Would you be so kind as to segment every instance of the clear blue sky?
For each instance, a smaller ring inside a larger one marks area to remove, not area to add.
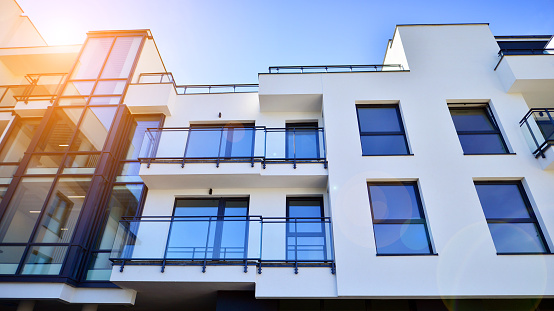
[[[449,23],[489,23],[494,35],[554,34],[554,0],[459,0],[455,1],[445,0],[358,1],[346,0],[156,0],[17,0],[20,5],[50,45],[80,43],[84,42],[86,32],[93,30],[122,29],[151,29],[167,69],[172,72],[178,84],[212,84],[257,83],[257,72],[267,72],[268,66],[285,65],[381,64],[387,41],[392,36],[396,24]]]

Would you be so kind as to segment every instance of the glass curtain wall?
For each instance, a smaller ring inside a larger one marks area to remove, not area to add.
[[[126,107],[121,104],[124,91],[130,80],[131,73],[146,33],[129,34],[107,33],[98,36],[90,35],[60,96],[45,116],[47,120],[41,126],[38,143],[31,147],[32,152],[21,161],[27,165],[22,174],[15,177],[11,187],[17,187],[3,205],[4,214],[0,222],[0,275],[58,275],[75,278],[77,271],[69,271],[64,267],[78,266],[81,257],[67,258],[69,254],[81,254],[85,251],[89,225],[102,211],[102,200],[109,200],[103,196],[106,182],[118,166],[113,157],[118,155],[117,130],[121,130],[119,118],[126,115]],[[132,209],[132,199],[140,189],[128,187],[113,192],[109,202],[121,201],[119,212],[113,206],[114,214],[126,214],[121,209]],[[27,149],[16,144],[28,144],[34,134],[29,125],[23,124],[17,132],[22,138],[15,137],[10,146],[10,140],[0,152],[5,157],[12,156],[11,149]],[[19,161],[20,157],[15,156],[13,161]]]

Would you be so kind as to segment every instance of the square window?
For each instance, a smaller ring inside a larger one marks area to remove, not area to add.
[[[405,155],[409,154],[409,150],[403,125],[398,105],[359,105],[357,108],[358,121],[362,148],[362,155]]]
[[[380,184],[368,183],[368,190],[374,226],[374,232],[377,250],[377,253],[381,255],[388,255],[431,254],[432,250],[426,222],[417,188],[416,182],[406,182],[404,183],[386,183]]]
[[[500,130],[488,105],[486,104],[465,104],[461,106],[457,105],[450,105],[449,108],[464,154],[504,154],[509,152],[507,147],[502,137]]]
[[[525,253],[545,253],[549,252],[548,248],[527,197],[520,182],[476,182],[475,185],[496,249],[498,254]]]

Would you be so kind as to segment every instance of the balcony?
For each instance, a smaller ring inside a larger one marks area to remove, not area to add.
[[[143,216],[126,218],[120,221],[110,259],[116,265],[120,265],[119,271],[123,272],[125,265],[154,265],[161,266],[161,272],[165,272],[166,266],[200,266],[205,274],[207,266],[243,266],[246,274],[249,266],[255,266],[260,275],[263,267],[292,267],[297,275],[300,267],[331,267],[331,273],[335,274],[333,243],[331,221],[328,217],[308,218],[245,216]]]
[[[499,51],[500,58],[495,70],[498,74],[502,84],[508,93],[529,92],[548,92],[552,90],[554,86],[554,49],[540,49],[536,50],[530,49],[507,49]]]
[[[175,187],[202,188],[263,187],[285,187],[320,188],[326,186],[327,176],[327,163],[323,128],[268,128],[261,126],[242,126],[237,124],[224,126],[208,125],[179,128],[148,129],[143,140],[139,158],[141,165],[139,174],[149,188]]]
[[[538,158],[543,169],[554,169],[554,152],[551,147],[554,143],[554,109],[546,108],[534,108],[529,111],[520,122],[520,127],[533,155]]]
[[[27,84],[15,85],[6,85],[0,86],[0,110],[14,110],[22,116],[42,116],[47,107],[54,102],[66,76],[66,73],[53,73],[51,74],[30,74],[25,76]]]

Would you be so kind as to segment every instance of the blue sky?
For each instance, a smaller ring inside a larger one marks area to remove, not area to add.
[[[257,72],[266,72],[269,66],[294,65],[381,64],[387,41],[392,35],[396,24],[473,23],[489,23],[494,35],[554,34],[554,0],[509,1],[485,0],[398,1],[310,0],[237,0],[233,1],[213,0],[46,0],[18,0],[19,4],[50,45],[83,43],[86,31],[114,29],[151,29],[154,37],[168,71],[172,71],[178,84],[212,84],[257,83]]]

